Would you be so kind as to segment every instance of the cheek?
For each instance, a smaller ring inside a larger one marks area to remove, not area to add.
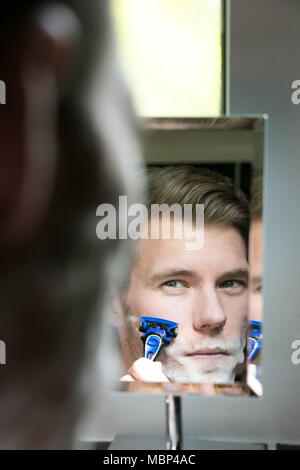
[[[168,296],[160,291],[152,291],[142,290],[144,291],[137,292],[130,296],[129,303],[129,307],[132,313],[138,317],[145,316],[160,318],[177,322],[182,321],[183,314],[187,309],[188,299],[180,296]]]
[[[263,321],[262,296],[259,294],[251,294],[249,297],[249,320],[252,321]]]
[[[249,301],[248,296],[248,292],[243,295],[239,296],[227,296],[224,302],[224,308],[227,315],[227,321],[226,323],[228,331],[230,329],[235,331],[237,330],[240,331],[244,325],[247,319],[248,313],[248,303]]]

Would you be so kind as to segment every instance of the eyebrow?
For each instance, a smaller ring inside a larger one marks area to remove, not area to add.
[[[196,271],[191,270],[187,270],[175,268],[168,268],[152,275],[149,279],[149,284],[155,283],[165,278],[173,277],[174,278],[179,276],[188,277],[197,277]],[[248,280],[248,269],[237,269],[222,273],[218,278],[220,280],[227,278],[236,278]]]
[[[161,280],[165,278],[182,276],[187,277],[196,277],[196,272],[191,270],[186,270],[178,268],[168,268],[166,269],[161,271],[157,273],[156,273],[149,278],[149,283],[151,284]]]
[[[246,269],[235,269],[237,270],[228,271],[222,274],[219,278],[219,279],[228,278],[236,278],[248,280],[249,276],[248,270]]]
[[[262,283],[262,276],[255,276],[251,277],[251,282],[256,283]]]

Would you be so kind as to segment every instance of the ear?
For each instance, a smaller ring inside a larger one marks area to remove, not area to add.
[[[1,60],[2,69],[1,76],[6,86],[6,104],[0,106],[0,124],[1,159],[0,168],[1,179],[0,192],[0,241],[4,251],[25,245],[34,239],[47,212],[50,203],[55,181],[57,150],[56,143],[56,123],[57,101],[59,82],[63,80],[74,61],[79,42],[80,32],[79,22],[74,14],[67,8],[56,4],[38,10],[33,16],[19,25],[17,31],[9,31],[4,39],[4,56]]]

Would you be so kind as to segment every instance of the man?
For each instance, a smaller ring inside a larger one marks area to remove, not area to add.
[[[115,202],[120,194],[128,194],[134,201],[140,193],[139,186],[133,175],[139,157],[131,126],[132,116],[127,95],[118,72],[106,2],[73,0],[54,2],[46,0],[2,1],[0,20],[0,79],[6,84],[6,104],[0,106],[0,252],[1,294],[0,339],[6,346],[6,364],[0,364],[0,449],[54,449],[71,447],[75,428],[85,400],[87,388],[83,381],[83,371],[86,380],[95,355],[95,345],[99,343],[98,324],[108,278],[108,266],[120,245],[112,241],[99,241],[96,236],[96,209],[101,202]],[[118,266],[119,274],[126,271],[126,262]]]
[[[263,258],[263,203],[262,199],[263,185],[263,175],[260,173],[253,175],[253,182],[251,190],[251,220],[249,236],[249,269],[250,273],[249,278],[249,321],[259,322],[261,325],[261,331],[262,333],[263,311],[262,280]],[[257,396],[263,396],[262,380],[261,350],[251,361],[248,366],[247,383]]]
[[[263,322],[262,299],[262,277],[263,255],[263,232],[262,209],[262,175],[258,175],[254,176],[251,194],[251,220],[249,238],[249,254],[250,276],[250,283],[249,300],[250,304],[249,313],[249,320]]]
[[[196,251],[187,249],[187,235],[179,239],[172,237],[165,239],[161,236],[157,239],[141,239],[137,243],[129,285],[125,291],[122,302],[123,311],[117,316],[123,356],[128,373],[122,380],[131,380],[218,383],[232,384],[235,380],[238,367],[245,359],[246,332],[248,303],[247,287],[248,275],[247,248],[249,214],[247,201],[243,194],[226,179],[218,174],[187,166],[152,168],[149,175],[149,210],[152,204],[178,204],[182,207],[186,204],[191,204],[195,210],[197,204],[204,204],[204,246]],[[139,358],[143,357],[143,346],[138,328],[141,316],[161,318],[179,323],[177,338],[159,354],[158,362]],[[176,230],[176,224],[183,222],[174,217],[171,221],[171,234]]]

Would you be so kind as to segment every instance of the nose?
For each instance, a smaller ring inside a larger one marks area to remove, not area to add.
[[[227,315],[215,289],[213,288],[207,288],[201,290],[197,296],[194,306],[193,311],[193,326],[195,330],[204,330],[202,329],[213,330],[219,328],[223,328],[225,324],[227,319]]]

